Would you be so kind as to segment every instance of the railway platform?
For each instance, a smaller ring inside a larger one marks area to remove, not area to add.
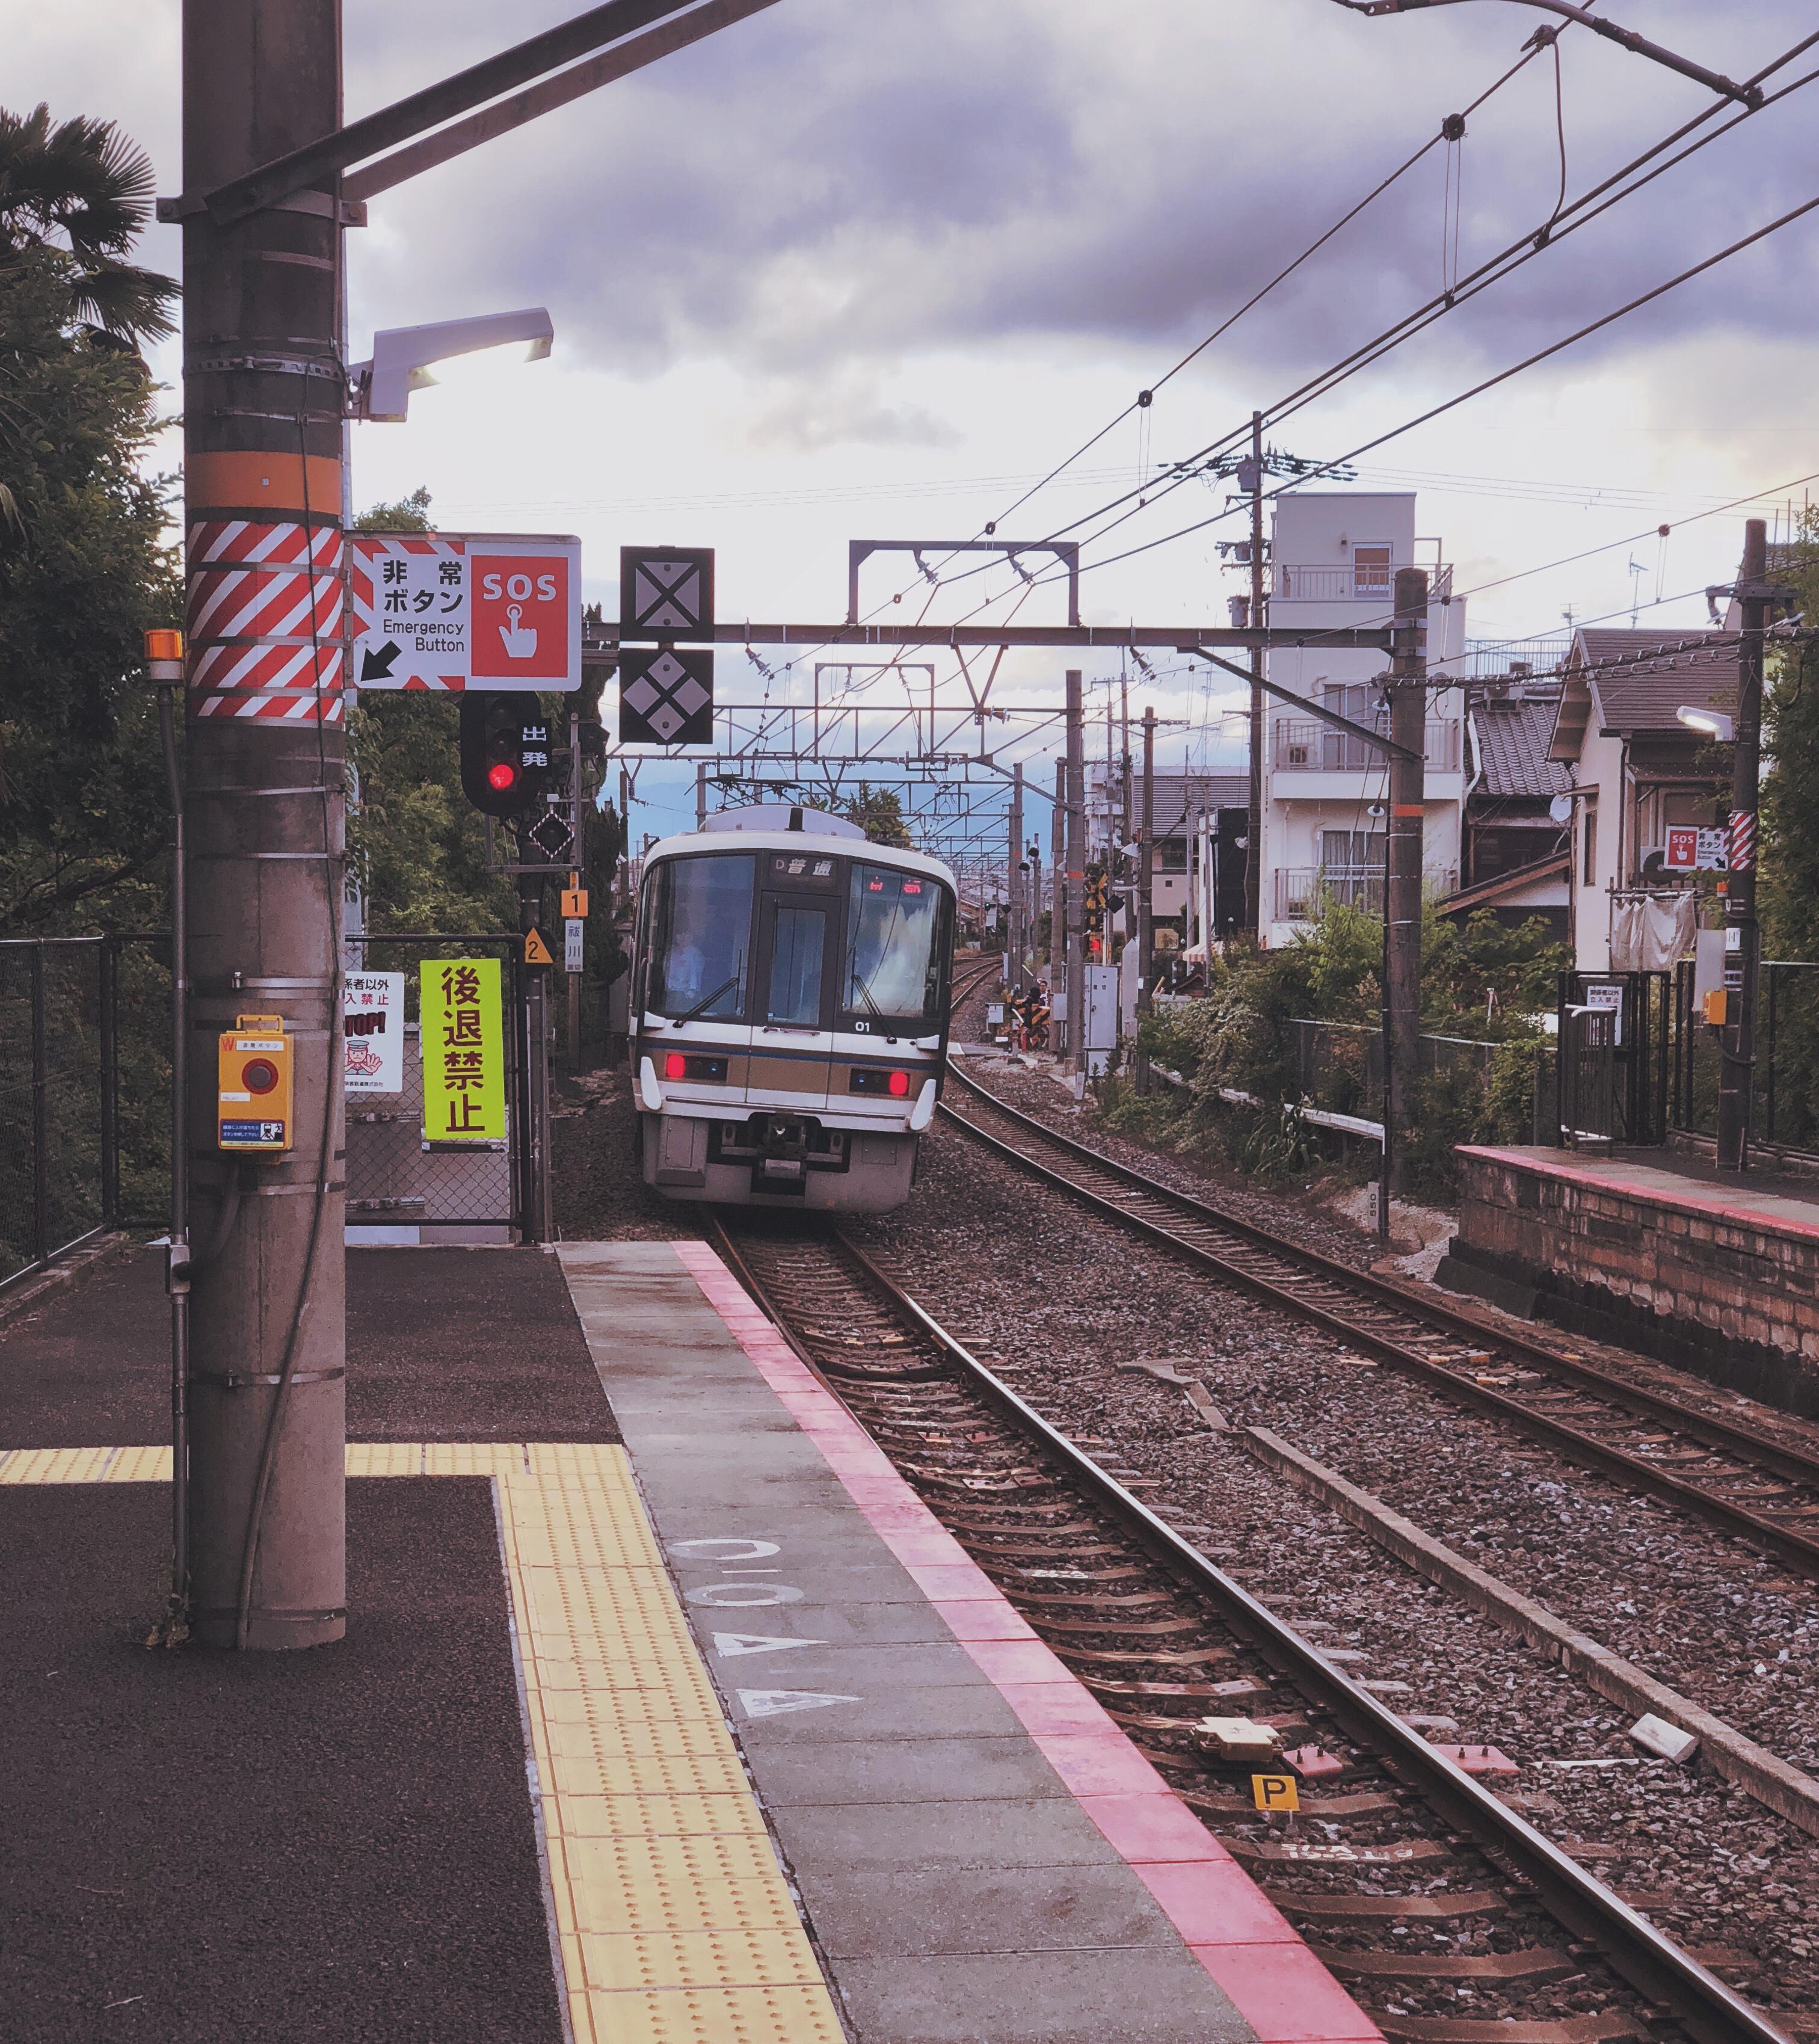
[[[1288,1924],[952,1540],[703,1244],[621,1242],[524,1250],[369,1250],[350,1256],[350,1620],[341,1646],[295,1656],[148,1652],[140,1642],[158,1604],[167,1500],[158,1258],[142,1252],[0,1335],[0,1534],[15,1562],[1,1591],[14,1652],[0,1668],[16,1818],[0,1898],[13,1924],[1,2014],[9,2037],[456,2038],[894,2044],[1123,2039],[1190,2044],[1340,2044],[1379,2034]]]
[[[1604,1155],[1532,1147],[1460,1147],[1459,1227],[1438,1275],[1441,1284],[1481,1294],[1525,1316],[1540,1315],[1656,1356],[1792,1412],[1819,1414],[1819,1181],[1762,1172],[1721,1174],[1705,1156],[1663,1148],[1617,1150]]]

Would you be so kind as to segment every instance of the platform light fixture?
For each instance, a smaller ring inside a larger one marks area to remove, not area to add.
[[[1677,709],[1676,717],[1681,724],[1721,742],[1730,742],[1734,737],[1734,723],[1731,717],[1718,712],[1694,705],[1682,705]]]
[[[553,325],[548,309],[540,307],[375,332],[372,358],[348,368],[351,416],[367,421],[404,422],[410,392],[434,386],[437,380],[430,372],[435,365],[482,352],[522,344],[526,362],[548,359],[553,345]]]

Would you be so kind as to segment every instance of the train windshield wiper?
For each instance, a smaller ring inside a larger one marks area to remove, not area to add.
[[[698,1018],[726,993],[739,984],[740,974],[737,970],[702,1000],[683,1015],[671,1018],[673,1025],[679,1026]]]
[[[883,1011],[870,993],[868,985],[860,978],[856,970],[850,976],[850,985],[858,991],[867,1006],[874,1016],[882,1017]]]

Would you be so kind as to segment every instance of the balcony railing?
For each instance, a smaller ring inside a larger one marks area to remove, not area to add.
[[[1307,870],[1278,869],[1275,874],[1275,919],[1279,921],[1311,921],[1317,920],[1326,907],[1335,905],[1353,906],[1379,916],[1383,912],[1385,875],[1382,866],[1366,868],[1333,867]],[[1445,896],[1456,891],[1456,874],[1430,870],[1423,874],[1424,893]]]
[[[1313,719],[1278,718],[1274,725],[1271,762],[1276,770],[1300,772],[1357,772],[1387,765],[1387,756],[1363,740]],[[1426,766],[1434,772],[1457,773],[1461,762],[1460,722],[1456,719],[1428,719],[1425,726],[1424,751]],[[1369,720],[1369,727],[1387,735],[1387,716],[1379,711]]]
[[[1394,596],[1394,566],[1379,563],[1273,563],[1268,571],[1271,597],[1278,601],[1370,601],[1389,609]],[[1450,594],[1453,568],[1448,563],[1429,568],[1430,604]]]

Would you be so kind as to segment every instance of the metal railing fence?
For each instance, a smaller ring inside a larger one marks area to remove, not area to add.
[[[167,935],[150,934],[0,939],[0,1288],[32,1274],[106,1228],[160,1225],[166,1217],[170,1163],[170,977]]]
[[[1271,763],[1275,770],[1298,772],[1360,772],[1386,770],[1386,756],[1363,738],[1311,718],[1278,717],[1273,723]],[[1457,718],[1429,718],[1425,724],[1424,754],[1426,767],[1436,772],[1457,772],[1461,764],[1461,725]],[[1387,713],[1380,711],[1354,720],[1387,737]]]
[[[1751,1125],[1753,1139],[1766,1147],[1819,1157],[1819,962],[1771,960],[1760,966],[1758,1046],[1752,1082]],[[1721,1053],[1719,1032],[1704,1023],[1697,997],[1694,960],[1680,962],[1675,978],[1675,1039],[1672,1093],[1672,1127],[1683,1133],[1715,1139]]]

